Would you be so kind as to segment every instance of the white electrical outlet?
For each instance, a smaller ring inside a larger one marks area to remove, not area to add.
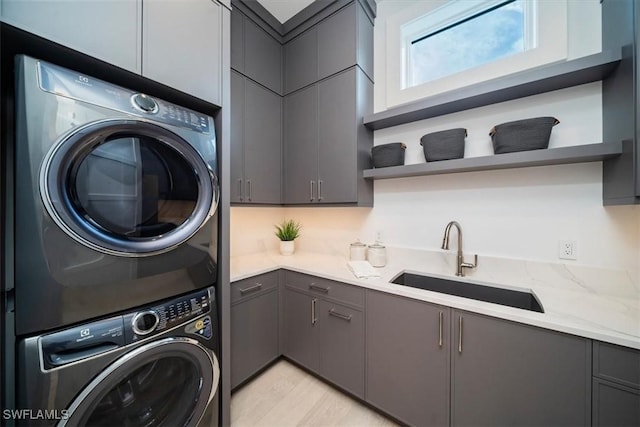
[[[558,242],[558,256],[560,259],[573,260],[577,260],[577,246],[575,241],[562,240]]]

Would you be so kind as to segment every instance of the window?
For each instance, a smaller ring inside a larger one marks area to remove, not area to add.
[[[447,20],[433,24],[438,18],[438,10],[419,19],[419,23],[411,23],[407,26],[409,30],[409,36],[405,39],[407,43],[406,87],[410,87],[473,68],[532,48],[534,44],[531,28],[531,14],[523,0],[502,1],[498,3],[494,1],[464,2],[465,13],[462,18],[457,13],[453,24]],[[412,34],[411,29],[421,24],[426,25],[418,34]],[[453,3],[444,7],[451,9],[451,5],[459,6]]]
[[[389,0],[389,4],[381,1],[382,11],[392,11],[386,19],[385,78],[387,82],[383,100],[386,108],[466,87],[489,80],[554,62],[566,60],[568,49],[568,27],[567,0],[436,0],[407,2],[397,2]],[[407,4],[401,8],[394,8],[397,3]]]

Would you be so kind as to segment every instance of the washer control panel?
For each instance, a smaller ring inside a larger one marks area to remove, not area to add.
[[[66,329],[39,337],[42,370],[51,370],[140,341],[174,328],[181,327],[180,332],[197,336],[201,339],[210,340],[215,335],[216,319],[214,288],[213,287],[143,308],[135,312],[100,320]]]

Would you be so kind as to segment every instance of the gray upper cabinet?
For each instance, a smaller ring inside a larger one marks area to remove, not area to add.
[[[602,49],[622,49],[622,61],[613,74],[602,82],[603,136],[605,142],[623,142],[623,152],[621,156],[603,162],[603,200],[605,205],[617,205],[640,204],[640,109],[636,108],[640,100],[640,70],[638,66],[640,59],[640,45],[636,36],[640,28],[640,16],[637,0],[603,0],[602,5]]]
[[[318,78],[322,79],[352,66],[358,64],[369,77],[373,80],[373,25],[359,3],[356,1],[318,24]]]
[[[591,344],[590,340],[476,314],[454,310],[452,318],[453,337],[451,394],[452,398],[451,425],[456,426],[496,425],[511,426],[583,426],[591,424],[590,404],[591,398]]]
[[[244,26],[245,16],[235,8],[231,11],[231,35],[230,46],[231,44],[230,60],[231,68],[241,73],[245,73],[244,64],[245,64],[244,57]]]
[[[222,69],[222,26],[223,8],[219,3],[209,0],[184,0],[180,1],[144,0],[143,15],[142,58],[142,75],[199,98],[217,105],[221,105]],[[167,23],[171,23],[171,28],[188,29],[188,31],[173,31],[168,29]]]
[[[316,201],[317,195],[317,174],[318,168],[317,147],[318,119],[317,115],[318,107],[318,90],[316,84],[284,97],[284,204],[304,204]]]
[[[284,62],[285,66],[284,81],[284,93],[287,94],[313,83],[318,80],[318,45],[317,41],[318,37],[317,31],[317,27],[314,26],[294,39],[285,44],[284,49]]]
[[[231,90],[230,88],[231,100],[230,129],[230,199],[231,203],[244,203],[244,129],[246,121],[244,111],[245,87],[245,77],[231,69]]]
[[[358,1],[354,1],[309,29],[286,44],[284,49],[285,75],[284,93],[287,94],[353,66],[358,65],[373,81],[373,23]]]
[[[222,74],[222,30],[223,8],[219,3],[209,0],[186,0],[179,2],[156,0],[137,0],[123,1],[101,0],[86,2],[81,1],[1,0],[3,21],[63,45],[199,98],[220,106],[220,97]],[[171,23],[171,28],[187,29],[178,32],[168,29],[167,23]]]
[[[450,309],[393,295],[367,290],[366,295],[366,375],[367,381],[366,400],[406,424],[417,426],[449,426],[449,390],[450,340],[449,327]]]
[[[96,0],[89,2],[76,1],[16,0],[2,0],[0,4],[3,21],[15,26],[86,54],[135,73],[141,73],[141,47],[139,42],[142,32],[141,18],[142,10],[142,0],[121,1],[103,0]]]
[[[373,138],[372,132],[361,124],[364,111],[371,106],[372,84],[357,66],[347,70],[285,97],[285,135],[284,180],[286,204],[334,203],[346,203],[364,205],[372,205],[372,183],[362,178],[362,170],[370,167],[370,150]]]
[[[281,178],[282,162],[282,98],[277,94],[232,70],[231,85],[231,190],[231,203],[282,204]]]
[[[282,95],[283,67],[283,51],[282,44],[239,10],[234,8],[231,14],[231,68],[237,71],[277,93]]]

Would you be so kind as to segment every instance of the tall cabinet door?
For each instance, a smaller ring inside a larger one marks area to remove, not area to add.
[[[393,295],[366,290],[366,400],[404,423],[416,426],[449,426],[449,382],[450,376],[449,309],[430,304]]]
[[[318,198],[320,202],[332,203],[357,202],[357,136],[356,113],[356,67],[329,78],[319,83],[319,98],[318,163],[319,167],[318,182]]]
[[[140,73],[141,69],[139,40],[142,32],[140,21],[142,10],[142,0],[119,1],[107,0],[78,1],[22,0],[1,0],[2,21],[17,27],[135,73]]]
[[[245,105],[244,101],[245,97],[245,77],[231,69],[231,88],[230,92],[231,98],[231,109],[230,120],[231,124],[230,137],[230,158],[231,162],[230,173],[230,199],[232,203],[239,203],[244,201],[244,141]]]
[[[144,0],[143,15],[143,35],[142,48],[143,62],[142,75],[214,104],[220,105],[221,82],[222,74],[221,66],[222,50],[222,6],[211,0],[183,0],[179,1],[161,0]],[[184,33],[179,29],[189,29],[188,36]]]
[[[346,306],[326,301],[319,300],[317,313],[320,326],[320,367],[321,373],[324,377],[349,391],[360,398],[364,398],[364,349],[364,317],[363,312]]]
[[[281,153],[282,129],[282,98],[275,93],[257,84],[247,78],[245,82],[244,121],[244,148],[245,202],[256,203],[281,203],[281,172],[282,168]]]
[[[319,370],[319,352],[317,335],[319,326],[318,322],[317,311],[319,302],[317,298],[292,290],[285,286],[283,294],[283,354],[291,359],[312,370],[318,372]]]
[[[284,98],[284,162],[285,166],[284,170],[285,204],[305,204],[317,201],[318,152],[317,144],[318,132],[318,85],[313,85],[288,95]]]
[[[467,312],[453,311],[454,346],[452,361],[452,426],[496,425],[511,426],[577,426],[591,425],[590,407],[591,393],[591,340]]]

